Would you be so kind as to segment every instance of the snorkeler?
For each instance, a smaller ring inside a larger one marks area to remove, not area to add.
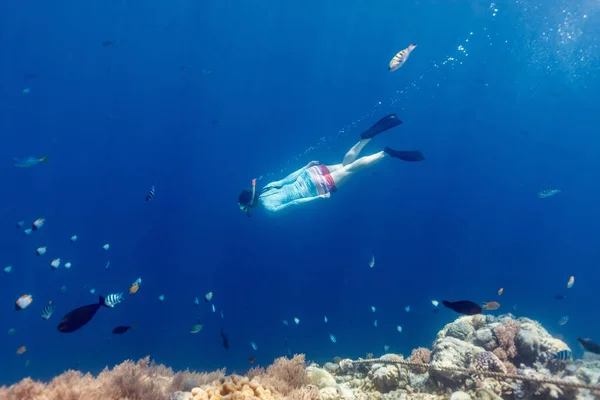
[[[282,180],[270,183],[263,188],[257,196],[256,185],[256,180],[252,180],[252,188],[243,190],[239,196],[238,202],[240,209],[246,212],[249,217],[251,210],[261,203],[267,211],[277,212],[291,206],[309,202],[321,198],[329,198],[333,192],[337,191],[351,176],[385,158],[391,157],[410,162],[424,160],[423,155],[418,151],[399,151],[387,147],[375,154],[358,158],[359,153],[363,148],[373,137],[402,123],[395,114],[390,114],[380,120],[360,135],[362,139],[347,152],[342,163],[329,166],[323,165],[314,160],[304,167],[294,172]]]

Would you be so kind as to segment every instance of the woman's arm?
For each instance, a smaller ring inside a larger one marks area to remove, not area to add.
[[[309,202],[320,198],[328,198],[330,197],[330,193],[320,195],[306,198],[302,198],[298,199],[292,201],[281,205],[277,207],[273,210],[273,212],[277,212],[282,210],[290,206],[296,205]]]
[[[310,163],[298,170],[288,175],[288,176],[281,180],[270,183],[263,188],[263,190],[275,187],[280,187],[294,182],[300,174],[301,174],[307,169],[315,165],[318,165],[318,161],[311,161]]]

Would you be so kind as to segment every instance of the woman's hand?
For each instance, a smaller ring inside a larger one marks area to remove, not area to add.
[[[319,163],[318,161],[311,161],[311,162],[307,164],[306,168],[309,168],[320,164]]]

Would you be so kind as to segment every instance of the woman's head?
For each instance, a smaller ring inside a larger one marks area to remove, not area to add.
[[[252,206],[253,198],[253,191],[250,189],[244,189],[240,194],[238,198],[238,204],[241,210],[247,212],[250,207]]]

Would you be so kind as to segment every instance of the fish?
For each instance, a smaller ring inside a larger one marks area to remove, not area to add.
[[[569,316],[564,316],[559,319],[558,323],[560,326],[564,326],[569,320]]]
[[[500,308],[500,304],[497,302],[487,302],[482,304],[482,308],[485,310],[491,311],[492,310],[498,310],[496,309]]]
[[[51,263],[50,266],[51,264],[52,269],[57,269],[60,265],[61,261],[58,257],[58,259],[54,259]]]
[[[397,325],[397,331],[401,333],[403,332],[403,329],[401,325]]]
[[[282,324],[286,326],[290,325],[289,324],[287,320],[281,320]]]
[[[558,189],[547,189],[538,193],[538,198],[542,199],[554,196],[562,192]]]
[[[116,44],[116,40],[106,40],[101,42],[101,46],[106,47],[111,46],[115,44]]]
[[[41,226],[42,228],[45,222],[45,219],[42,218],[38,218],[37,220],[33,222],[32,227],[33,231],[41,229]]]
[[[48,164],[47,156],[44,156],[40,158],[30,157],[14,157],[13,159],[15,162],[14,166],[21,168],[28,168],[36,165],[43,162]]]
[[[390,348],[389,345],[384,345],[384,347],[383,347],[385,352],[387,352],[389,349]]]
[[[338,342],[337,341],[336,337],[332,334],[331,333],[329,334],[330,340],[334,343]]]
[[[108,251],[110,247],[110,244],[107,243],[103,245],[103,249],[104,251]]]
[[[27,368],[29,366],[30,362],[30,360],[26,360],[24,364],[24,367]]]
[[[295,324],[299,325],[298,324],[300,323],[300,319],[296,317],[294,319]]]
[[[371,306],[371,310],[372,312],[376,312],[376,307],[375,306]]]
[[[373,254],[372,257],[370,261],[369,262],[369,267],[372,268],[375,266],[375,258]]]
[[[136,324],[134,323],[131,325],[122,325],[115,327],[112,331],[113,334],[123,334],[130,330],[134,329],[134,328]]]
[[[47,247],[46,246],[42,246],[36,249],[36,255],[40,256],[44,255],[47,251]]]
[[[557,361],[562,361],[564,362],[572,360],[572,352],[569,350],[565,349],[551,354],[550,358]]]
[[[221,332],[220,334],[222,339],[222,343],[223,347],[227,350],[229,350],[229,342],[228,338],[224,332],[222,328],[221,327]]]
[[[457,301],[453,302],[446,301],[442,301],[442,304],[446,307],[451,309],[456,312],[460,314],[467,315],[474,315],[482,313],[483,309],[477,304],[471,301],[465,300],[461,301]]]
[[[98,303],[82,306],[71,311],[64,316],[57,327],[57,330],[62,333],[71,333],[85,326],[94,316],[101,306],[106,306],[104,297],[99,296]]]
[[[406,48],[397,53],[392,59],[389,64],[388,71],[393,72],[399,69],[406,62],[409,57],[411,52],[417,47],[417,43],[412,43]]]
[[[224,313],[222,309],[220,313],[221,319],[224,319]]]
[[[568,281],[567,284],[567,288],[569,289],[573,287],[575,280],[574,276],[571,276]]]
[[[436,309],[439,305],[439,302],[436,300],[432,300],[431,303],[434,306],[432,307],[436,307]]]
[[[62,293],[66,292],[67,287],[65,286],[67,285],[62,285],[64,286],[61,286],[60,290]]]
[[[24,220],[20,220],[22,221],[18,221],[16,224],[17,229],[19,229],[23,227],[24,225]]]
[[[213,313],[216,312],[216,308],[214,304],[211,304],[212,308],[212,311]]]
[[[75,243],[76,242],[78,238],[77,235],[73,235],[70,239],[71,244],[72,243]]]
[[[32,231],[32,229],[28,228],[24,230],[23,233],[25,235],[30,235]]]
[[[122,302],[124,298],[123,293],[114,293],[106,296],[104,305],[107,307],[112,308],[116,305]]]
[[[200,323],[200,320],[197,320],[197,323],[193,325],[191,329],[190,328],[190,333],[195,334],[202,330],[203,328],[203,324]]]
[[[15,309],[16,311],[20,311],[25,309],[32,303],[33,299],[31,295],[29,294],[25,294],[17,299],[15,305]]]
[[[158,298],[160,301],[164,301],[165,296],[163,295],[165,294],[161,294]]]
[[[324,322],[327,323],[328,321],[328,320],[327,316],[324,316]]]
[[[194,304],[197,306],[199,306],[200,303],[198,297],[195,297],[194,300]]]
[[[155,186],[153,185],[147,194],[146,199],[147,202],[152,200],[154,198],[155,194]]]
[[[137,278],[132,284],[129,289],[129,293],[132,294],[136,294],[139,289],[141,285],[142,281],[142,279],[141,278]]]
[[[93,288],[88,291],[92,294],[95,294],[95,289]]]
[[[376,329],[378,326],[378,322],[376,319],[373,324],[373,325]]]
[[[580,343],[583,348],[587,351],[596,354],[600,354],[600,345],[599,345],[590,339],[588,338],[581,338],[577,337],[577,339]]]
[[[27,350],[27,347],[25,346],[21,346],[16,350],[16,354],[20,355],[24,354]]]
[[[248,362],[252,364],[253,363],[257,360],[256,359],[255,357],[249,357],[248,360]]]
[[[565,295],[557,294],[559,295],[555,295],[554,298],[557,300],[564,300],[566,299],[566,295]]]
[[[252,348],[255,350],[257,350],[257,346],[255,342],[251,341],[250,343]]]
[[[31,90],[29,89],[31,88],[26,88],[22,90],[22,93],[25,94],[29,94]]]
[[[8,274],[9,273],[12,271],[12,265],[10,265],[8,266],[3,269],[4,273]]]
[[[47,305],[41,310],[41,317],[46,320],[47,320],[50,318],[54,311],[56,307],[55,304],[54,306],[50,300]]]
[[[72,265],[70,262],[66,262],[64,266],[66,269],[70,269]]]
[[[208,292],[207,294],[206,292],[205,298],[205,302],[209,302],[211,301],[213,297],[213,293],[212,292]]]
[[[514,309],[512,310],[517,311],[518,305],[519,304],[516,304],[511,307]]]
[[[500,288],[497,293],[498,293],[498,297],[499,296],[503,294],[504,288]]]
[[[15,333],[16,331],[16,329],[14,328],[10,328],[8,331],[8,335],[11,335]]]
[[[105,270],[108,270],[110,265],[110,261],[107,261],[106,265],[105,266]]]
[[[410,306],[411,305],[407,306],[406,305],[405,310],[407,313],[410,312]]]

